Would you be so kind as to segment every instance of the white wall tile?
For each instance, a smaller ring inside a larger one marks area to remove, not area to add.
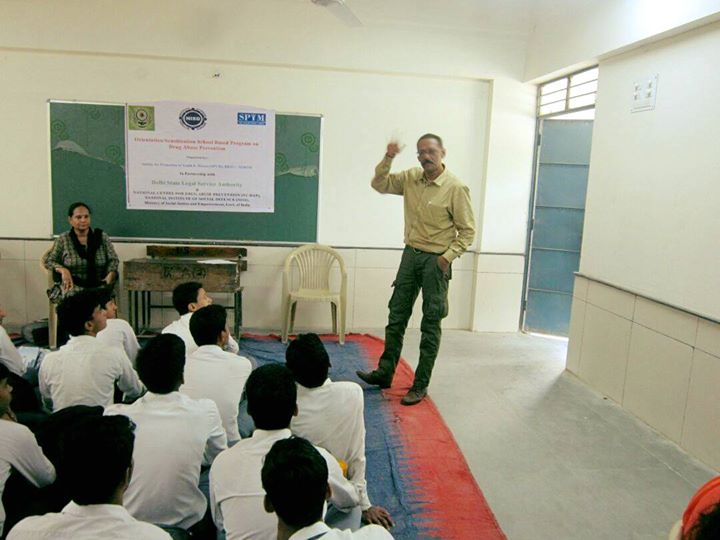
[[[698,317],[638,296],[636,303],[634,317],[634,322],[692,346],[694,345],[697,332]]]
[[[19,260],[0,260],[0,304],[8,314],[5,320],[6,324],[19,325],[23,324],[27,321],[25,288],[25,261]]]
[[[449,310],[448,316],[442,322],[442,327],[450,329],[466,329],[470,328],[473,308],[473,289],[475,273],[470,271],[457,270],[453,268],[452,278],[449,284],[449,292],[448,296]]]
[[[25,256],[24,252],[25,250],[25,242],[22,240],[0,240],[0,260],[24,260]]]
[[[478,332],[513,332],[518,331],[521,305],[523,278],[523,274],[483,273],[477,273],[476,282],[473,325],[472,330]]]
[[[51,248],[53,244],[53,240],[29,240],[25,242],[25,260],[36,260],[40,265],[40,260],[47,250]]]
[[[477,255],[477,271],[484,273],[509,273],[524,274],[524,257],[519,255],[483,254],[481,253]]]
[[[720,428],[720,400],[717,395],[720,387],[720,358],[695,349],[693,357],[693,362],[682,437],[682,446],[694,455],[715,469],[720,469]]]
[[[586,304],[579,368],[579,376],[594,388],[620,404],[622,399],[625,382],[625,371],[627,364],[627,356],[631,330],[631,322],[619,316],[599,308],[591,304]]]
[[[380,249],[370,249],[364,250],[358,249],[355,264],[357,268],[373,268],[392,269],[395,273],[399,266],[402,255],[402,250]]]
[[[586,303],[578,297],[574,297],[572,303],[569,334],[569,340],[566,361],[566,369],[578,376],[579,371],[583,334],[585,319]]]
[[[635,301],[635,295],[597,282],[592,281],[589,283],[586,301],[591,304],[611,312],[624,318],[631,320],[633,316]]]
[[[587,298],[587,294],[589,285],[589,280],[581,276],[575,276],[574,287],[573,292],[573,296],[584,300]]]
[[[370,328],[382,328],[387,324],[388,304],[393,290],[391,286],[396,274],[396,268],[365,268],[357,267],[355,277],[355,295],[353,319],[355,328],[365,329]]]
[[[704,319],[699,319],[698,330],[696,344],[696,348],[713,355],[720,357],[720,324]]]
[[[25,277],[24,290],[26,298],[26,321],[31,321],[48,317],[49,309],[47,290],[49,285],[48,280],[48,272],[35,261],[28,260],[24,261],[25,267]]]
[[[259,246],[247,246],[247,257],[248,267],[257,266],[274,266],[283,267],[286,257],[296,248],[290,247]]]
[[[692,359],[692,347],[637,324],[633,324],[627,371],[623,406],[653,427],[674,441],[680,443],[683,421],[688,392]]]

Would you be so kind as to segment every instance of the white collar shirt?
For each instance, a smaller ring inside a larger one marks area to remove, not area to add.
[[[105,344],[119,347],[123,349],[133,365],[135,365],[135,361],[140,347],[136,336],[130,324],[124,319],[107,319],[107,327],[97,334],[98,341]]]
[[[109,504],[81,505],[71,502],[59,513],[52,513],[27,518],[18,523],[11,531],[8,540],[49,540],[53,539],[92,540],[170,540],[170,535],[155,525],[138,521],[131,516],[126,509],[118,505]]]
[[[162,331],[163,334],[169,333],[174,334],[181,338],[185,342],[186,350],[186,356],[193,354],[198,348],[191,333],[189,324],[192,316],[192,311],[183,315],[177,320],[165,327]],[[230,335],[225,350],[235,354],[239,353],[239,345]]]
[[[194,400],[181,393],[157,394],[150,392],[131,405],[116,404],[106,409],[105,415],[121,414],[129,417],[136,425],[133,457],[134,467],[132,479],[122,502],[132,516],[143,521],[186,529],[201,520],[206,511],[207,501],[198,487],[202,465],[209,465],[220,452],[227,448],[225,433],[216,404],[208,399]]]
[[[70,337],[69,342],[58,350],[47,354],[44,358],[39,371],[39,388],[45,402],[52,403],[52,410],[56,411],[74,405],[106,406],[112,405],[115,385],[129,397],[136,397],[142,394],[144,388],[124,351],[115,347],[109,347],[90,335]]]
[[[307,439],[314,444],[328,450],[333,456],[346,462],[348,469],[347,475],[358,491],[363,511],[371,506],[367,493],[366,480],[365,432],[364,413],[364,399],[362,389],[357,383],[345,381],[333,382],[328,378],[322,386],[314,388],[308,388],[297,384],[297,397],[298,415],[293,417],[290,428],[294,434]]]
[[[245,384],[252,370],[252,365],[248,359],[238,355],[224,351],[218,345],[203,345],[187,357],[184,375],[185,382],[179,391],[194,399],[207,398],[215,402],[219,410],[226,433],[229,447],[241,439],[238,426],[238,416],[239,406]]]
[[[2,536],[5,514],[2,500],[5,484],[13,467],[36,487],[42,487],[51,483],[55,480],[55,470],[51,462],[45,457],[32,432],[25,426],[9,420],[0,419],[0,536]]]
[[[20,376],[24,374],[26,370],[26,365],[21,355],[9,337],[7,331],[0,324],[0,363],[4,364],[10,371]]]
[[[256,429],[251,437],[240,441],[234,446],[221,454],[212,465],[210,473],[210,506],[215,523],[219,530],[225,530],[227,540],[275,540],[277,532],[277,516],[264,510],[263,501],[265,494],[261,480],[261,471],[264,458],[272,446],[277,441],[289,438],[292,434],[289,429],[273,430]],[[359,500],[354,487],[343,477],[341,469],[336,459],[328,452],[321,448],[317,448],[326,461],[329,473],[329,482],[332,492],[331,502],[339,509],[347,509],[357,506]]]
[[[337,540],[352,539],[375,540],[385,540],[394,538],[386,529],[378,525],[369,525],[362,527],[356,531],[332,529],[322,521],[319,521],[314,524],[296,531],[288,540]]]

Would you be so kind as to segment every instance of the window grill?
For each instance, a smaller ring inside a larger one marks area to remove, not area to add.
[[[537,107],[537,114],[540,119],[594,108],[596,99],[598,82],[598,67],[593,67],[540,85],[538,90]]]

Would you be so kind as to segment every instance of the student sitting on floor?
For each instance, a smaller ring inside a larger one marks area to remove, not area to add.
[[[306,438],[347,463],[347,475],[360,494],[364,522],[382,525],[387,528],[393,525],[388,511],[381,507],[372,506],[367,494],[366,476],[364,400],[362,388],[356,383],[348,381],[333,382],[328,378],[329,356],[322,342],[317,334],[310,333],[301,335],[290,343],[286,351],[286,363],[297,383],[298,415],[293,418],[290,426],[293,434]]]
[[[211,523],[203,521],[207,508],[207,500],[199,488],[201,466],[210,464],[221,451],[227,448],[226,437],[217,406],[209,399],[192,399],[177,391],[182,384],[185,362],[185,348],[181,338],[171,334],[154,337],[137,356],[137,368],[141,379],[148,389],[148,393],[131,405],[114,405],[106,409],[106,415],[124,414],[137,424],[134,458],[134,474],[124,498],[124,504],[133,517],[171,529],[193,530],[200,539],[208,536],[208,527],[214,531]]]
[[[84,290],[68,297],[57,307],[58,317],[71,336],[69,342],[58,350],[45,356],[39,371],[39,388],[47,407],[54,411],[73,405],[97,405],[105,407],[112,404],[115,384],[129,398],[134,398],[142,394],[144,389],[124,350],[107,346],[97,340],[96,335],[106,327],[106,314],[97,291]]]
[[[5,519],[5,513],[2,503],[2,497],[5,485],[12,468],[16,470],[38,488],[52,483],[55,479],[55,470],[53,466],[43,453],[31,431],[25,426],[18,424],[10,406],[12,399],[12,386],[8,383],[9,369],[4,365],[0,363],[0,536],[2,536]]]
[[[195,399],[206,398],[214,401],[218,407],[227,436],[229,447],[241,439],[238,427],[239,407],[245,384],[252,369],[251,362],[246,358],[223,350],[230,336],[228,327],[226,310],[222,306],[210,305],[193,312],[190,322],[190,329],[195,342],[200,347],[187,357],[185,371],[185,382],[179,391]]]
[[[114,288],[108,288],[100,290],[101,301],[106,313],[107,318],[106,327],[97,334],[98,341],[105,344],[119,347],[123,349],[133,365],[134,365],[140,346],[134,331],[128,322],[122,319],[117,318],[117,306],[114,294]]]
[[[8,314],[0,307],[0,364],[5,365],[9,371],[21,377],[26,373],[26,366],[20,353],[16,348],[2,324],[4,317]]]
[[[135,520],[122,505],[124,493],[128,486],[133,471],[132,462],[134,436],[132,424],[126,416],[88,418],[63,437],[61,462],[59,474],[73,480],[66,482],[73,500],[61,512],[26,518],[15,526],[8,536],[8,540],[29,540],[59,538],[78,540],[112,539],[119,540],[169,540],[169,535],[161,529],[153,525]]]
[[[277,540],[308,540],[322,538],[322,540],[359,538],[371,540],[391,539],[392,537],[383,527],[376,525],[369,525],[354,532],[347,530],[332,529],[322,521],[324,504],[331,494],[331,488],[328,482],[328,472],[326,461],[309,441],[296,437],[275,442],[265,458],[261,473],[262,483],[265,493],[264,506],[267,512],[274,512],[278,515]]]
[[[669,540],[708,540],[720,538],[720,476],[713,478],[698,489],[691,499],[683,515],[682,519],[675,524],[669,536]]]
[[[182,338],[185,343],[187,355],[192,354],[198,347],[194,340],[189,326],[191,317],[194,312],[213,303],[212,297],[208,296],[201,283],[197,282],[187,282],[174,287],[172,300],[173,305],[180,315],[180,318],[164,328],[162,334],[174,334]],[[230,335],[228,341],[224,349],[235,354],[239,353],[239,347],[236,341]]]
[[[289,428],[290,420],[297,410],[296,401],[296,388],[292,375],[284,365],[270,364],[259,367],[252,372],[246,385],[249,412],[257,426],[251,438],[241,440],[234,446],[218,456],[210,471],[210,488],[211,510],[218,530],[225,530],[228,540],[248,539],[257,540],[272,540],[276,537],[277,519],[263,510],[263,491],[260,473],[265,455],[276,441],[292,437]],[[359,524],[358,496],[354,488],[343,476],[337,460],[325,450],[319,450],[327,464],[332,490],[331,502],[338,509],[351,511],[355,508],[356,523]]]

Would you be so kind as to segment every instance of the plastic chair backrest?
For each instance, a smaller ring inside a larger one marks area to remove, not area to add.
[[[333,265],[337,261],[342,275],[346,273],[344,262],[338,252],[328,246],[317,244],[308,244],[295,249],[288,257],[285,264],[285,274],[290,277],[293,263],[297,266],[300,290],[330,290],[330,275]]]

